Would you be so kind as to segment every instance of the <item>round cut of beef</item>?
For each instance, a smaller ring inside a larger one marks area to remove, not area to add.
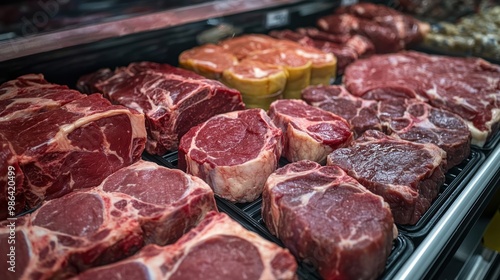
[[[384,271],[386,262],[392,248],[392,243],[396,233],[390,208],[380,196],[373,194],[337,166],[323,166],[311,161],[298,161],[279,169],[268,178],[263,194],[262,215],[267,226],[298,259],[313,265],[324,279],[375,279]]]
[[[179,150],[179,167],[188,173],[199,177],[209,184],[217,195],[234,202],[247,202],[255,200],[261,193],[266,179],[277,167],[282,150],[282,132],[272,122],[263,109],[247,109],[218,115],[191,129],[181,139]]]

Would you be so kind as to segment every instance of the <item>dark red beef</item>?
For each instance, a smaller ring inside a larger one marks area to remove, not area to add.
[[[322,166],[310,161],[298,161],[279,169],[268,178],[263,194],[262,215],[267,226],[298,259],[311,264],[316,267],[324,279],[375,279],[384,271],[386,262],[392,248],[392,243],[397,233],[389,207],[380,196],[373,194],[337,166]]]
[[[350,147],[337,149],[330,154],[327,159],[327,164],[339,166],[369,190],[383,197],[385,201],[389,204],[396,223],[414,225],[428,209],[438,194],[441,186],[445,180],[446,153],[440,148],[433,144],[424,144],[411,142],[394,138],[374,130],[368,130],[359,138],[354,141]]]
[[[287,250],[280,247],[247,230],[224,214],[211,212],[198,226],[186,234],[177,242],[169,246],[161,247],[154,245],[147,246],[134,256],[122,261],[106,266],[89,270],[75,278],[75,280],[106,280],[112,278],[121,278],[141,280],[157,280],[166,279],[173,280],[196,279],[202,277],[208,279],[250,279],[289,280],[296,279],[297,264],[294,258]]]

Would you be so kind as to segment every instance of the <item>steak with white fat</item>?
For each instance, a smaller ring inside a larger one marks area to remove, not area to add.
[[[238,91],[228,88],[218,81],[210,80],[192,72],[165,64],[146,62],[140,63],[131,63],[128,67],[117,68],[114,72],[108,69],[102,69],[94,73],[81,77],[78,83],[80,89],[90,92],[97,91],[113,102],[137,110],[145,115],[148,134],[146,149],[151,154],[163,155],[168,151],[172,151],[178,148],[179,138],[192,127],[204,121],[217,114],[244,109],[241,95]]]
[[[240,225],[228,217],[226,214],[211,212],[198,226],[186,234],[177,242],[169,246],[162,247],[151,245],[144,248],[136,255],[120,262],[100,268],[89,270],[75,278],[75,280],[98,280],[121,279],[150,280],[158,280],[211,279],[232,280],[236,279],[269,280],[291,280],[296,278],[297,263],[291,254],[286,250],[266,240],[254,233],[246,230]]]
[[[373,194],[337,166],[322,166],[312,161],[298,161],[279,169],[268,178],[263,194],[262,216],[269,230],[280,239],[289,250],[300,260],[313,265],[324,279],[375,279],[384,271],[386,262],[391,251],[396,230],[389,207],[380,196]]]
[[[472,145],[483,146],[500,128],[500,66],[491,64],[479,58],[462,58],[431,55],[415,52],[402,52],[402,53],[383,55],[376,55],[367,59],[357,60],[347,68],[344,77],[345,85],[349,92],[356,96],[368,99],[384,100],[396,97],[411,98],[416,98],[428,103],[434,107],[444,109],[454,113],[464,119],[468,126],[472,136]]]
[[[306,159],[325,164],[327,155],[336,148],[347,146],[353,138],[349,125],[346,120],[330,112],[309,105],[301,100],[277,100],[271,104],[268,114],[273,121],[275,125],[283,131],[284,139],[283,155],[288,161],[293,162]]]
[[[445,180],[446,153],[440,148],[433,144],[422,144],[394,138],[374,130],[368,130],[359,138],[354,141],[350,147],[337,149],[330,154],[327,159],[327,164],[339,166],[369,190],[383,197],[386,202],[390,205],[395,223],[403,225],[415,225],[433,202]]]
[[[255,200],[261,193],[266,179],[277,167],[282,151],[282,132],[272,122],[263,109],[247,109],[218,115],[193,128],[182,137],[179,148],[179,167],[188,173],[200,177],[212,187],[216,195],[234,202],[247,202]]]
[[[339,115],[349,121],[357,136],[369,129],[380,130],[391,136],[418,143],[432,143],[443,149],[447,154],[447,170],[459,164],[469,156],[471,136],[466,123],[457,115],[446,110],[435,108],[421,101],[414,99],[395,98],[390,100],[383,100],[379,101],[367,100],[352,95],[342,86],[317,86],[305,89],[302,94],[302,98],[312,105]]]
[[[0,269],[6,271],[4,279],[44,279],[65,278],[76,274],[89,268],[114,262],[131,255],[144,245],[152,243],[162,245],[173,243],[192,227],[196,226],[206,213],[216,209],[213,192],[205,183],[198,178],[186,174],[179,170],[174,170],[159,166],[151,162],[139,161],[112,174],[98,187],[71,193],[63,197],[47,202],[34,212],[19,218],[15,221],[15,274],[7,271],[9,257],[3,248],[0,257]],[[0,242],[7,245],[10,232],[7,226],[13,220],[3,221],[0,231]]]

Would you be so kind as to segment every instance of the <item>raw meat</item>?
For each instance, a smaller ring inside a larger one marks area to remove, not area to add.
[[[191,70],[201,75],[211,79],[220,79],[224,70],[230,68],[238,63],[236,56],[235,56],[219,46],[211,44],[206,44],[201,46],[190,49],[183,52],[179,55],[179,63],[181,67]]]
[[[411,16],[405,15],[393,9],[383,5],[378,5],[370,3],[360,3],[353,5],[338,8],[333,15],[329,15],[321,18],[317,21],[317,25],[323,30],[335,34],[358,34],[368,37],[374,44],[377,53],[397,52],[422,41],[424,36],[430,28],[428,24],[419,21]]]
[[[342,86],[310,86],[302,91],[302,99],[311,105],[333,113],[343,118],[349,122],[356,138],[362,135],[364,131],[372,129],[383,131],[383,126],[378,117],[378,105],[377,101],[361,99],[352,95]]]
[[[162,155],[169,151],[177,149],[180,137],[192,127],[218,114],[236,110],[245,109],[239,92],[233,89],[228,88],[218,81],[210,80],[192,72],[165,64],[145,62],[140,63],[132,63],[127,67],[117,68],[111,76],[108,70],[100,70],[96,73],[84,76],[79,81],[79,88],[84,89],[96,89],[113,102],[137,110],[145,115],[148,132],[148,138],[145,150],[152,154]]]
[[[271,104],[268,114],[276,126],[282,130],[284,137],[283,155],[288,161],[293,162],[306,159],[325,164],[327,155],[336,148],[347,146],[351,141],[353,137],[349,125],[346,120],[332,113],[309,105],[305,102],[301,100],[277,100]]]
[[[4,273],[6,279],[49,279],[69,277],[94,266],[102,265],[117,261],[131,255],[144,245],[152,243],[162,245],[173,243],[191,228],[197,225],[208,212],[216,209],[213,192],[205,183],[198,178],[186,174],[179,170],[174,170],[161,167],[151,162],[139,161],[112,174],[98,187],[71,193],[63,197],[49,201],[31,214],[21,217],[14,221],[15,225],[16,273]],[[0,241],[7,244],[10,231],[5,225],[13,221],[5,221],[0,230]],[[7,272],[7,255],[3,253],[0,257],[0,268]]]
[[[472,144],[482,146],[499,130],[500,121],[500,66],[494,65],[478,58],[458,58],[425,54],[416,52],[403,52],[395,54],[373,56],[367,59],[359,60],[349,66],[346,70],[344,80],[347,89],[354,95],[367,99],[391,99],[395,97],[416,98],[424,101],[435,107],[447,110],[456,114],[465,120],[472,135]]]
[[[390,205],[395,223],[404,225],[406,224],[415,225],[437,196],[440,188],[445,180],[444,174],[446,162],[446,153],[434,144],[421,144],[397,139],[386,135],[378,131],[370,130],[365,132],[363,136],[354,141],[350,147],[334,150],[327,158],[327,165],[337,165],[357,180],[370,191],[383,197],[386,202]]]
[[[134,110],[130,110],[122,106],[112,105],[98,93],[69,102],[57,109],[43,110],[36,114],[27,113],[23,116],[19,115],[0,122],[0,133],[10,146],[24,175],[23,186],[28,207],[34,207],[44,200],[59,197],[76,189],[98,186],[109,174],[140,159],[146,138],[146,133],[143,116]]]
[[[276,47],[277,40],[265,35],[257,34],[248,34],[240,36],[227,39],[220,42],[219,43],[220,46],[237,57],[238,61],[239,60],[246,58],[251,52],[256,51],[272,49]]]
[[[164,247],[150,245],[144,248],[136,255],[120,262],[103,267],[90,270],[78,276],[75,280],[101,280],[116,279],[155,280],[168,279],[173,280],[196,279],[219,279],[223,280],[246,279],[279,280],[296,279],[297,262],[288,251],[266,240],[254,233],[246,230],[240,225],[229,218],[226,214],[211,212],[198,226],[182,237],[179,241],[172,245]]]
[[[200,177],[211,186],[216,195],[234,202],[247,202],[255,200],[261,193],[266,179],[277,167],[282,150],[282,132],[272,122],[263,109],[247,109],[218,115],[195,127],[182,137],[179,149],[179,167],[188,173]]]
[[[0,181],[0,221],[8,218],[12,218],[23,211],[25,208],[25,200],[23,184],[24,175],[19,165],[18,159],[9,142],[0,134],[0,174],[2,174]]]
[[[418,143],[431,143],[437,145],[447,153],[447,169],[459,164],[469,156],[471,136],[466,124],[460,117],[448,111],[430,106],[426,103],[413,99],[396,98],[389,100],[376,101],[363,99],[352,95],[342,86],[318,86],[305,89],[302,96],[309,104],[341,116],[349,121],[357,136],[369,129],[380,130],[391,136]]]
[[[268,178],[263,194],[262,215],[267,226],[272,233],[282,240],[285,246],[299,259],[314,265],[324,279],[375,279],[384,271],[386,262],[392,248],[392,241],[397,236],[390,208],[381,197],[372,193],[336,166],[322,166],[310,161],[299,161],[279,169]]]

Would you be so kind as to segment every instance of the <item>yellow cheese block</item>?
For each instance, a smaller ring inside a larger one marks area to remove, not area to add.
[[[193,71],[201,75],[211,79],[220,79],[224,70],[229,68],[238,63],[237,58],[232,54],[226,51],[222,47],[212,44],[207,44],[187,50],[181,53],[179,57],[179,65],[183,68]]]

